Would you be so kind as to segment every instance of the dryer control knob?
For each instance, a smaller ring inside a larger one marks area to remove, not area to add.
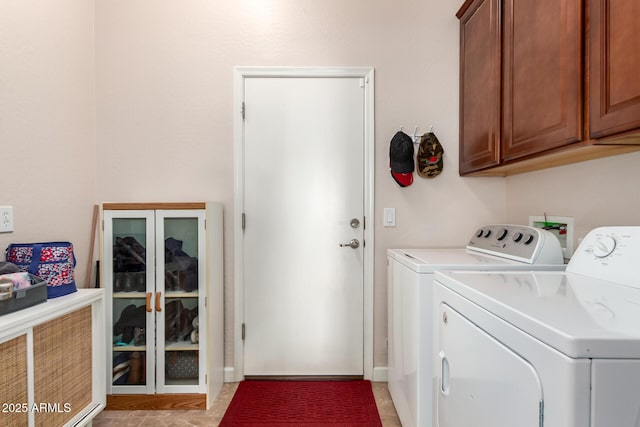
[[[604,258],[611,254],[615,250],[617,243],[613,237],[609,236],[605,236],[597,239],[594,245],[593,250],[594,255],[599,258]]]
[[[516,243],[521,241],[523,237],[523,234],[520,232],[518,232],[514,235],[513,239],[514,243],[515,241]]]

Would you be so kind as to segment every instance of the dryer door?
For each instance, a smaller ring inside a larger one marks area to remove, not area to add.
[[[439,358],[439,367],[436,371],[437,380],[436,418],[438,427],[472,426],[477,427],[537,427],[541,425],[543,399],[541,381],[532,365],[449,306],[441,302],[439,307],[438,338],[436,353]]]

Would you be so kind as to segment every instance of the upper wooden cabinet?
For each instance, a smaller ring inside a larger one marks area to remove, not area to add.
[[[612,0],[591,0],[586,7],[582,0],[467,0],[459,10],[461,54],[460,63],[460,175],[501,176],[586,160],[640,149],[640,139],[629,137],[629,133],[640,132],[640,81],[634,77],[640,74],[640,35],[632,30],[634,21],[640,17],[640,4],[635,0]],[[591,28],[586,27],[585,22],[591,22]]]
[[[582,33],[581,0],[504,0],[503,51],[503,160],[511,160],[582,140]]]
[[[590,0],[589,63],[589,84],[590,138],[602,138],[640,129],[640,33],[637,28],[637,23],[640,18],[640,3],[636,0]]]
[[[479,0],[457,14],[461,21],[460,96],[460,127],[461,141],[467,142],[460,145],[460,170],[465,172],[500,165],[501,113],[501,39],[500,0]]]

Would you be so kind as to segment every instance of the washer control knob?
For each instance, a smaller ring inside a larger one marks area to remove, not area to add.
[[[507,229],[502,229],[497,239],[498,241],[502,241],[503,240],[507,237],[508,231]]]
[[[523,237],[523,234],[521,232],[517,232],[513,237],[513,241],[517,243],[521,241]]]
[[[615,249],[617,245],[616,241],[613,237],[609,236],[604,236],[597,239],[594,245],[593,250],[594,255],[599,258],[604,258],[611,254]]]
[[[489,236],[493,233],[492,232],[489,228],[489,230],[486,230],[484,234],[484,238],[486,238],[491,237]]]
[[[484,231],[483,229],[479,229],[476,234],[476,238],[477,237],[479,238],[483,236]]]
[[[524,244],[527,245],[531,244],[533,242],[534,238],[534,236],[530,234],[526,234],[524,237]]]

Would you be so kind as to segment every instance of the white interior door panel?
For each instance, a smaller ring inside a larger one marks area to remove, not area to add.
[[[244,209],[246,224],[243,237],[245,342],[244,347],[244,375],[363,375],[363,322],[364,90],[359,78],[281,78],[262,77],[245,79],[244,164]],[[353,239],[358,240],[359,248],[340,247]],[[353,218],[360,223],[357,227],[350,226]]]

